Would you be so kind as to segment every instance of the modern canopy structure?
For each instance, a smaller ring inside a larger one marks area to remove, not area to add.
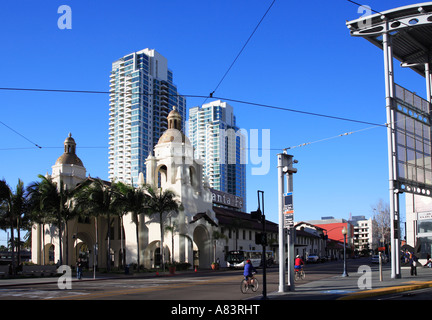
[[[405,6],[366,16],[346,23],[351,35],[364,38],[383,50],[384,58],[387,122],[389,174],[390,208],[391,226],[391,248],[392,278],[400,278],[400,223],[399,194],[405,192],[432,197],[431,135],[431,97],[432,93],[431,80],[432,40],[432,2],[428,2]],[[393,59],[399,60],[401,67],[408,67],[425,78],[427,96],[425,100],[406,89],[395,84]]]

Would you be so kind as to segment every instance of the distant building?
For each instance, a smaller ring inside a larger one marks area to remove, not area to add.
[[[194,148],[195,157],[203,161],[204,167],[203,176],[206,177],[211,188],[234,195],[241,198],[243,203],[242,210],[246,212],[246,188],[245,137],[237,126],[235,117],[232,106],[225,102],[218,100],[189,109],[189,137]]]
[[[358,251],[358,253],[362,253],[363,251],[372,252],[378,248],[378,240],[376,236],[376,227],[374,227],[374,222],[372,218],[366,219],[365,216],[353,216],[350,221],[353,226],[354,230],[353,238],[354,250]]]
[[[173,81],[173,73],[168,67],[167,59],[153,49],[146,49],[131,53],[113,62],[110,77],[109,131],[109,177],[110,181],[116,180],[137,185],[140,171],[145,174],[146,167],[145,162],[148,156],[153,150],[163,132],[168,128],[167,116],[174,105],[182,117],[182,127],[184,127],[184,120],[186,116],[186,101],[184,97],[179,95]]]
[[[299,255],[305,259],[310,255],[318,255],[319,257],[323,257],[327,256],[326,247],[326,238],[325,229],[305,222],[300,222],[294,226],[296,233],[294,249],[294,255]]]
[[[344,241],[344,237],[341,230],[345,227],[347,230],[346,241],[347,247],[353,251],[354,249],[353,236],[354,238],[354,229],[352,224],[348,221],[344,219],[335,219],[332,217],[328,217],[328,219],[307,221],[307,223],[311,224],[324,229],[328,239],[343,243]]]
[[[419,262],[424,263],[428,256],[432,255],[432,199],[431,197],[414,194],[405,197],[406,205],[406,243],[410,246],[414,248],[414,252],[421,261]]]

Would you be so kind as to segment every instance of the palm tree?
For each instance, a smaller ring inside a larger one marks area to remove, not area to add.
[[[43,204],[41,191],[42,187],[40,186],[42,182],[34,182],[27,187],[27,191],[29,206],[29,218],[31,222],[37,223],[41,225],[42,233],[42,257],[41,262],[44,266],[46,262],[45,259],[45,235],[44,237],[45,229],[45,224],[50,222],[52,219],[48,213],[42,209]]]
[[[138,272],[140,267],[140,257],[139,234],[139,216],[142,214],[148,214],[148,207],[149,197],[142,188],[135,188],[132,186],[123,184],[120,181],[117,185],[120,193],[122,194],[122,198],[119,200],[123,203],[119,205],[123,207],[122,213],[125,214],[129,212],[132,216],[132,220],[135,224],[136,228],[137,254],[137,258]]]
[[[223,233],[219,231],[215,230],[212,235],[214,240],[214,249],[213,251],[214,257],[213,261],[216,262],[217,260],[216,254],[217,244],[217,240],[222,239],[228,241],[228,237]]]
[[[37,175],[42,181],[31,184],[28,188],[28,192],[31,199],[31,203],[34,211],[39,213],[44,212],[43,217],[47,218],[46,214],[48,214],[48,218],[53,224],[57,226],[59,233],[59,248],[60,252],[59,259],[61,266],[63,263],[63,251],[62,247],[63,229],[63,224],[66,223],[66,238],[68,233],[67,226],[67,222],[74,216],[74,212],[71,208],[70,202],[73,195],[73,190],[68,190],[61,179],[59,185],[49,176]],[[68,240],[66,246],[66,252],[68,252]],[[68,253],[65,257],[68,258]]]
[[[162,264],[163,268],[165,267],[164,254],[164,221],[163,217],[164,213],[173,211],[176,212],[180,211],[181,206],[180,202],[175,199],[176,196],[174,192],[170,190],[166,190],[158,189],[158,191],[154,191],[152,188],[148,187],[147,190],[149,194],[149,201],[148,205],[149,211],[151,215],[158,215],[159,219],[161,240],[160,241],[160,247],[162,258]]]
[[[174,221],[172,221],[172,218],[170,214],[169,221],[169,225],[165,227],[165,231],[171,233],[171,244],[172,248],[171,259],[171,264],[174,264],[174,234],[179,231],[179,229],[178,224]]]
[[[28,228],[28,203],[27,198],[25,194],[25,190],[23,181],[19,179],[14,193],[12,193],[12,219],[16,219],[15,224],[16,222],[17,236],[18,242],[17,246],[18,250],[18,266],[21,262],[21,239],[20,232],[21,228]]]
[[[119,201],[120,193],[115,183],[110,185],[99,178],[89,180],[77,189],[76,198],[76,208],[82,212],[90,214],[94,216],[96,220],[96,226],[97,224],[97,217],[101,216],[106,217],[107,223],[107,271],[110,271],[111,264],[110,260],[111,242],[110,244],[111,234],[111,216],[119,211],[121,202]]]
[[[12,263],[11,261],[12,274],[15,274],[15,258],[14,253],[15,249],[14,242],[14,221],[13,214],[14,210],[12,208],[12,192],[5,180],[0,180],[0,209],[1,214],[2,226],[6,227],[8,224],[11,230],[11,243]]]

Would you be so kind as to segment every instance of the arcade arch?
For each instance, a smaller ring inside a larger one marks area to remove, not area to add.
[[[203,268],[209,268],[211,264],[211,249],[209,232],[206,227],[202,225],[198,225],[194,230],[193,234],[194,250],[194,264],[198,263],[198,267]]]

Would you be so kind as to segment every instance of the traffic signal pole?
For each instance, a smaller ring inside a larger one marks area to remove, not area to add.
[[[284,149],[284,153],[278,155],[278,181],[279,203],[279,292],[293,291],[295,290],[294,281],[294,236],[293,218],[292,192],[293,190],[293,173],[297,173],[297,169],[293,168],[293,163],[297,162],[295,159],[293,162],[293,156],[287,154]],[[287,175],[287,193],[284,192],[285,188],[285,175]],[[287,252],[288,256],[285,255],[285,244],[287,244]],[[286,274],[286,269],[288,273],[287,280],[285,280]],[[288,204],[286,199],[292,199]]]
[[[284,224],[283,207],[284,179],[283,168],[286,161],[285,158],[285,154],[278,154],[278,166],[277,164],[278,172],[278,190],[279,196],[278,198],[279,202],[278,206],[279,212],[279,225],[278,223],[279,231],[278,237],[279,243],[279,292],[287,292],[285,277],[286,271],[285,265],[286,267],[285,260],[285,231]]]
[[[262,258],[263,268],[263,293],[262,291],[263,296],[262,298],[263,300],[267,299],[267,293],[266,272],[266,267],[267,263],[266,254],[267,236],[266,231],[266,222],[264,208],[264,191],[257,190],[258,196],[258,208],[260,211],[260,195],[261,193],[262,209],[262,221],[261,219],[263,231],[262,234],[262,254],[263,260]]]

